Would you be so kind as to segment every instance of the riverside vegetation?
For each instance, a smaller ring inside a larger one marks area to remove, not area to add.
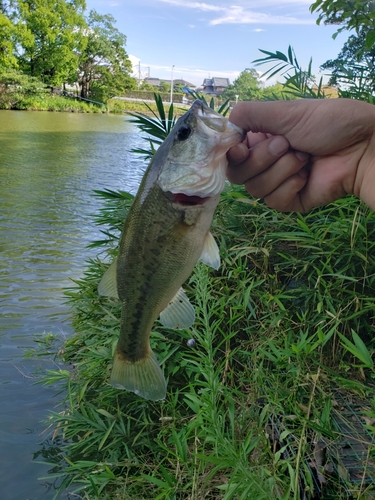
[[[285,499],[313,498],[318,486],[323,492],[319,498],[373,498],[374,484],[367,481],[367,471],[373,467],[374,448],[369,445],[360,477],[354,480],[342,465],[333,471],[315,453],[316,443],[323,442],[331,455],[343,435],[335,423],[338,393],[350,400],[360,396],[366,403],[362,408],[368,431],[374,433],[375,401],[374,390],[375,214],[357,199],[349,197],[304,215],[278,213],[257,200],[251,199],[242,188],[228,185],[223,194],[211,229],[219,244],[222,264],[217,272],[199,263],[185,289],[196,310],[196,322],[190,330],[177,331],[165,329],[157,321],[151,336],[151,345],[158,357],[168,381],[168,394],[164,401],[150,403],[130,393],[113,389],[108,382],[119,329],[120,307],[116,301],[98,296],[97,287],[103,273],[116,253],[123,222],[133,198],[126,192],[99,191],[94,194],[102,198],[104,206],[96,216],[96,223],[103,227],[103,239],[92,244],[98,248],[99,258],[89,261],[83,275],[66,294],[72,307],[72,320],[76,333],[63,341],[48,334],[38,337],[39,354],[56,354],[60,367],[45,374],[40,383],[57,385],[64,401],[47,419],[52,438],[45,441],[36,458],[52,464],[48,480],[55,479],[59,491],[68,488],[86,499],[117,500],[166,499]],[[132,118],[150,139],[150,148],[134,152],[147,158],[168,133],[173,123],[173,104],[166,117],[160,100],[156,99],[158,111],[153,118],[137,114]],[[294,75],[288,89],[297,92]],[[279,421],[277,434],[271,423]]]

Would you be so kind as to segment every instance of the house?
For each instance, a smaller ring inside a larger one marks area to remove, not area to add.
[[[202,85],[203,89],[202,88],[202,93],[208,94],[214,96],[220,96],[225,89],[230,83],[229,79],[227,78],[215,77],[211,78],[208,78],[204,79],[204,81]]]

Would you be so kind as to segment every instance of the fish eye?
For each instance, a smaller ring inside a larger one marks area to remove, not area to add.
[[[191,129],[189,126],[183,125],[179,128],[177,135],[177,140],[180,141],[184,141],[189,137],[191,133]]]

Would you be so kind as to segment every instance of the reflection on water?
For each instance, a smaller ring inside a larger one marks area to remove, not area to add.
[[[0,471],[0,500],[21,500],[50,499],[53,495],[49,485],[38,482],[37,478],[46,475],[48,468],[32,463],[33,456],[43,438],[41,434],[45,427],[42,421],[59,402],[54,396],[54,390],[34,385],[33,374],[39,368],[43,369],[53,367],[53,360],[23,359],[24,350],[33,346],[32,334],[48,331],[69,335],[71,331],[68,320],[69,310],[64,302],[63,289],[82,274],[85,260],[95,254],[94,250],[87,250],[86,245],[100,234],[91,217],[100,205],[100,200],[92,196],[93,189],[121,189],[135,193],[146,165],[128,151],[134,147],[139,147],[142,141],[136,128],[122,116],[57,113],[0,111],[0,383],[0,441],[2,460]]]

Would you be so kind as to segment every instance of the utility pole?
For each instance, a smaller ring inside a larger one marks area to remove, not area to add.
[[[173,70],[175,66],[176,65],[172,65],[171,80],[170,98],[170,104],[174,103],[173,102]]]

